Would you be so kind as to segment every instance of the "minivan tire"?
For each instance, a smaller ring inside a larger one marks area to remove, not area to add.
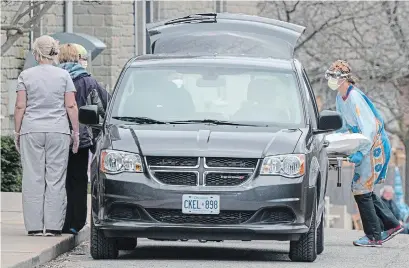
[[[321,222],[317,229],[317,253],[318,255],[322,253],[324,250],[324,215],[322,215],[321,218]]]
[[[298,241],[290,241],[290,248],[289,257],[291,261],[298,262],[314,262],[317,257],[317,237],[316,220],[317,206],[315,203],[311,219],[311,224],[308,232],[302,235]]]
[[[91,221],[91,232],[90,251],[92,258],[97,260],[100,259],[116,259],[118,256],[118,252],[117,243],[115,239],[105,237],[105,236],[102,230],[98,229],[94,224],[92,218]]]

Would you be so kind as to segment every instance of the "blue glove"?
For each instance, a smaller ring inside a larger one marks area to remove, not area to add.
[[[353,163],[358,164],[362,161],[363,157],[363,154],[359,151],[355,153],[348,157],[348,161]]]

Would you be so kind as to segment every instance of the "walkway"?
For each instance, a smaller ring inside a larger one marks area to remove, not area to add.
[[[64,235],[60,237],[30,237],[26,235],[23,219],[22,206],[22,200],[21,193],[13,193],[1,192],[1,219],[0,223],[1,227],[1,267],[34,267],[40,264],[43,264],[53,259],[59,255],[70,250],[82,242],[89,238],[89,227],[87,226],[83,229],[77,237],[70,235]]]

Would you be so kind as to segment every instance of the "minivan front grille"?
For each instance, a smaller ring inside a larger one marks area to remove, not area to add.
[[[187,214],[183,214],[181,210],[167,209],[155,209],[151,208],[146,210],[154,219],[160,222],[166,223],[177,224],[241,224],[247,221],[254,215],[255,211],[220,211],[220,214],[208,215]]]
[[[198,166],[198,161],[199,161],[198,157],[187,157],[167,156],[146,156],[146,160],[148,165],[150,166],[167,167],[193,167]]]
[[[251,177],[251,173],[218,173],[214,172],[216,173],[209,173],[205,175],[205,183],[203,183],[207,186],[236,186],[241,184],[245,182]]]
[[[153,175],[156,179],[165,184],[171,185],[190,186],[196,186],[198,182],[198,178],[197,173],[193,172],[178,172],[160,171],[156,171],[152,173],[154,174]]]
[[[252,169],[256,168],[258,160],[259,159],[245,158],[232,158],[212,157],[207,157],[205,162],[206,162],[207,167],[211,167],[211,168],[215,167],[226,168],[247,168]]]
[[[242,184],[251,179],[259,161],[257,158],[243,158],[221,157],[206,157],[184,156],[145,156],[145,161],[149,174],[158,181],[166,185],[181,186],[237,186]]]

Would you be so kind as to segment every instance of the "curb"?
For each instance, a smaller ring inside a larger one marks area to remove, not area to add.
[[[30,268],[37,267],[46,263],[56,258],[60,255],[69,251],[88,239],[90,235],[90,228],[87,224],[76,236],[70,235],[51,247],[41,252],[38,255],[9,267],[12,268]]]

